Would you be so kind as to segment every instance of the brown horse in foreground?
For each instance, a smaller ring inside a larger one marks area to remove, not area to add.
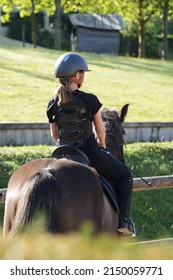
[[[114,208],[105,194],[98,178],[89,167],[77,162],[64,158],[60,159],[48,158],[39,158],[28,162],[17,169],[10,178],[8,185],[5,206],[3,233],[4,237],[12,237],[21,230],[24,230],[36,217],[39,212],[44,213],[46,218],[46,230],[53,233],[61,233],[75,231],[79,229],[83,222],[90,221],[94,225],[95,231],[106,231],[111,233],[117,233],[119,218],[118,211]],[[106,143],[109,150],[123,162],[123,137],[124,131],[122,125],[125,116],[128,110],[128,104],[124,106],[119,114],[115,111],[103,110],[102,115],[106,130]]]

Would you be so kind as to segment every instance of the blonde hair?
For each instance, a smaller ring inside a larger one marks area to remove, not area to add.
[[[63,85],[60,85],[59,87],[55,89],[54,95],[54,99],[55,101],[58,97],[58,102],[57,102],[59,106],[66,105],[72,100],[72,92]]]

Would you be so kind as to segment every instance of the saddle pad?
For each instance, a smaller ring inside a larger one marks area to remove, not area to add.
[[[118,203],[117,197],[114,191],[112,186],[111,185],[106,179],[106,178],[101,175],[100,174],[99,179],[101,184],[105,193],[105,194],[109,200],[112,204],[115,209],[117,210],[118,214],[120,213]]]

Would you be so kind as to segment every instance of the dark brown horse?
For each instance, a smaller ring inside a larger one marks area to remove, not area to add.
[[[4,237],[12,237],[21,230],[23,230],[35,219],[37,214],[41,212],[45,214],[46,228],[49,232],[56,233],[63,233],[78,230],[83,222],[90,221],[93,225],[96,231],[117,232],[119,220],[118,211],[113,207],[103,190],[97,175],[94,174],[91,168],[80,163],[68,159],[40,158],[28,162],[17,169],[10,178],[8,185],[5,206],[3,233]],[[115,111],[111,111],[104,109],[102,113],[106,129],[106,143],[109,150],[121,160],[124,161],[123,156],[123,137],[124,131],[122,125],[123,121],[128,109],[128,104],[124,106],[119,114]]]

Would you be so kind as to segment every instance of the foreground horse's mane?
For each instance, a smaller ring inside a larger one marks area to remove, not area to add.
[[[123,123],[125,119],[125,117],[128,111],[128,108],[129,104],[125,104],[127,105],[124,105],[120,112],[114,109],[110,110],[106,108],[103,109],[101,113],[102,114],[102,118],[105,125],[106,135],[106,145],[108,150],[117,158],[122,162],[124,163],[123,147],[124,143],[124,136],[125,132],[123,127]]]

